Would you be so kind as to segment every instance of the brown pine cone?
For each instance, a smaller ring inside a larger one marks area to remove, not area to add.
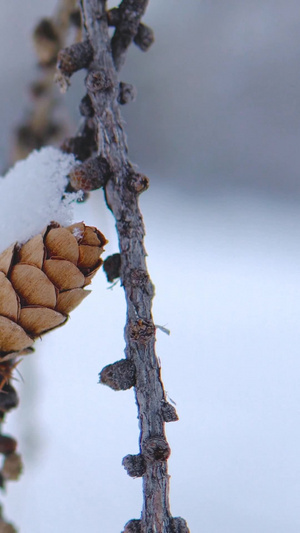
[[[6,360],[26,352],[28,348],[32,346],[35,338],[63,324],[67,319],[69,313],[91,292],[83,288],[90,283],[92,278],[102,263],[100,256],[107,241],[101,232],[94,227],[86,226],[81,222],[65,228],[56,223],[52,223],[42,234],[38,234],[22,245],[13,244],[0,255],[0,358]]]

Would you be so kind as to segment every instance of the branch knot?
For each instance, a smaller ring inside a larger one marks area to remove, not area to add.
[[[171,451],[168,443],[164,437],[160,436],[153,436],[145,440],[142,447],[142,452],[144,457],[146,461],[151,463],[155,461],[161,461],[159,462],[165,461],[169,458]]]

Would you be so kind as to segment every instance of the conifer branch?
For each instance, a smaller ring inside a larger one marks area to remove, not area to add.
[[[170,449],[165,436],[165,422],[177,420],[175,408],[169,409],[161,377],[160,366],[155,353],[155,327],[151,311],[154,288],[147,270],[145,258],[143,218],[138,205],[138,195],[148,188],[148,178],[136,172],[128,157],[127,143],[119,108],[120,98],[120,85],[117,73],[124,62],[127,49],[140,30],[141,39],[140,20],[147,6],[148,0],[123,0],[114,16],[115,32],[111,40],[107,28],[112,18],[106,13],[106,0],[80,0],[80,7],[87,40],[92,48],[92,58],[87,69],[86,84],[87,95],[81,108],[88,124],[94,128],[96,145],[96,156],[105,162],[106,180],[98,185],[103,187],[107,204],[115,218],[120,250],[120,279],[124,289],[127,306],[127,317],[125,329],[125,354],[128,365],[119,361],[105,368],[100,374],[100,381],[110,386],[115,390],[123,390],[134,385],[140,426],[140,454],[125,456],[123,463],[129,475],[143,476],[143,509],[140,519],[130,520],[125,526],[124,532],[155,533],[188,533],[188,527],[184,519],[172,517],[169,500],[169,478],[167,465]],[[150,30],[146,32],[148,42],[153,39],[153,34]],[[79,183],[84,190],[84,177]],[[89,179],[87,175],[87,190],[89,190]]]

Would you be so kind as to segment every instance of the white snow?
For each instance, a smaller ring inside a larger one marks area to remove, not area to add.
[[[0,177],[0,211],[1,215],[0,238],[0,253],[15,242],[25,242],[30,238],[43,230],[51,221],[55,221],[62,225],[72,224],[73,212],[73,202],[78,197],[77,193],[64,193],[67,182],[67,176],[75,162],[74,155],[65,154],[58,149],[51,147],[46,147],[33,152],[24,160],[18,162],[8,172],[5,177]]]

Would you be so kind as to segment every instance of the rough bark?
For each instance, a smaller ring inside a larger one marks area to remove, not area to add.
[[[140,428],[140,452],[142,468],[136,469],[143,477],[144,504],[140,520],[132,520],[127,523],[124,531],[137,531],[144,533],[171,533],[174,529],[174,519],[171,515],[169,500],[169,479],[167,467],[167,461],[170,451],[165,435],[166,406],[167,402],[160,374],[160,367],[155,352],[155,328],[151,311],[154,288],[149,276],[145,260],[144,235],[144,225],[138,202],[138,194],[148,187],[148,179],[135,172],[129,160],[126,139],[118,103],[119,83],[117,72],[123,64],[126,51],[138,31],[140,20],[147,6],[147,0],[122,0],[118,12],[118,22],[112,41],[109,36],[105,0],[81,0],[80,4],[87,39],[93,48],[93,59],[88,68],[86,79],[87,93],[93,109],[93,121],[97,139],[97,154],[108,162],[111,174],[104,187],[106,201],[115,218],[121,258],[120,276],[127,304],[127,319],[125,329],[125,357],[135,365],[135,390]],[[175,529],[189,532],[184,520],[180,519],[187,529]],[[174,412],[169,421],[178,419]]]

